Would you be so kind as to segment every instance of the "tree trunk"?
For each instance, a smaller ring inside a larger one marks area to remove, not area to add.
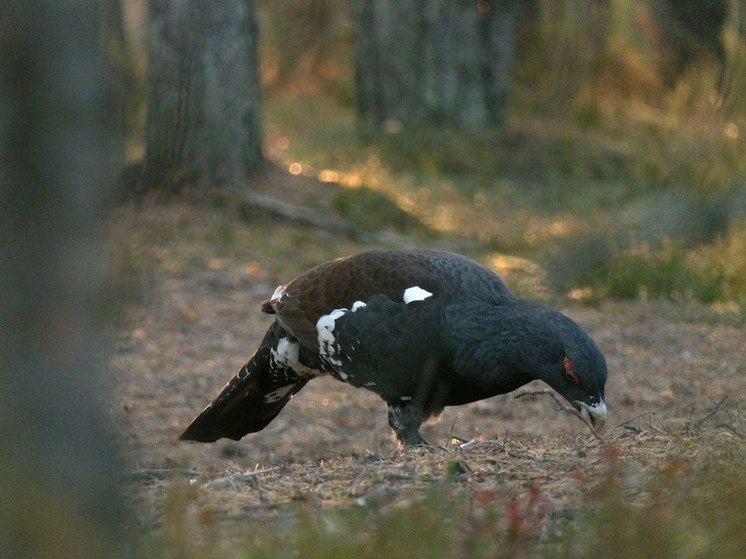
[[[362,120],[380,124],[389,120],[403,125],[442,124],[469,130],[499,129],[504,122],[508,93],[510,89],[517,7],[517,0],[361,0],[357,16],[356,75],[358,113]]]
[[[0,6],[0,75],[0,316],[0,484],[0,557],[108,558],[125,556],[119,535],[124,514],[117,484],[119,474],[107,419],[101,409],[100,314],[96,306],[102,286],[97,232],[102,204],[111,195],[110,168],[118,137],[112,118],[111,91],[99,62],[96,4],[85,0],[17,0]]]
[[[262,163],[257,51],[257,27],[252,0],[222,0],[218,3],[207,0],[151,0],[149,13],[150,39],[149,102],[146,136],[145,182],[148,187],[176,191],[187,185],[213,186],[223,183],[240,183]]]

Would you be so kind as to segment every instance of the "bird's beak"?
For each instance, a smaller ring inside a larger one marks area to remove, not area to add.
[[[576,401],[576,403],[579,407],[581,416],[582,416],[589,420],[597,432],[602,432],[606,422],[607,410],[604,400],[600,398],[596,404],[589,405],[581,401]]]

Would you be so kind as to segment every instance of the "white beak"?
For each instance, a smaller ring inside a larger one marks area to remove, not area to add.
[[[581,407],[581,416],[583,416],[590,421],[596,431],[601,432],[603,429],[606,421],[607,413],[607,409],[603,399],[599,399],[598,403],[590,405],[580,401],[575,402]]]

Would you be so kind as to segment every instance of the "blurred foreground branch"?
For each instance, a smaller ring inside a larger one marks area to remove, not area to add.
[[[80,0],[20,0],[0,6],[0,138],[0,372],[0,484],[0,557],[106,558],[127,556],[121,535],[124,513],[117,485],[118,469],[98,391],[101,353],[98,338],[101,329],[96,302],[102,287],[96,228],[102,203],[107,196],[108,173],[117,136],[112,125],[109,86],[98,49],[97,4]]]

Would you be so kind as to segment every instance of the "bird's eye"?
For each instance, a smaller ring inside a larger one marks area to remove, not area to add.
[[[579,377],[576,372],[574,363],[569,357],[565,357],[563,361],[564,373],[565,377],[576,385],[580,387],[581,382]]]

